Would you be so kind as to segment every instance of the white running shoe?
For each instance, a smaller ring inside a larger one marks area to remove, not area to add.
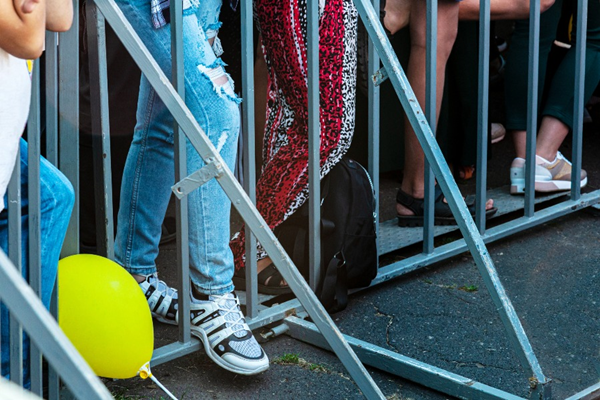
[[[550,192],[571,190],[571,177],[572,165],[559,151],[555,160],[551,162],[539,156],[536,156],[535,183],[535,191],[540,192]],[[525,160],[521,158],[515,158],[510,167],[511,183],[510,194],[521,194],[525,192]],[[586,171],[582,169],[580,179],[580,188],[587,186],[587,175]]]
[[[234,292],[221,295],[208,295],[206,300],[199,300],[192,296],[190,308],[191,325],[191,333],[202,341],[207,355],[220,366],[232,372],[244,375],[253,375],[267,370],[269,366],[269,361],[267,356],[252,334],[240,309],[239,300]]]

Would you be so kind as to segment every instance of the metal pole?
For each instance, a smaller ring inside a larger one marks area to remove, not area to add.
[[[242,96],[244,100],[242,104],[242,121],[244,145],[244,185],[246,192],[253,203],[256,204],[256,161],[255,157],[256,151],[255,112],[254,95],[255,91],[254,84],[254,57],[252,0],[243,0],[240,2],[241,22],[242,62]],[[258,314],[258,288],[257,281],[256,240],[250,228],[246,226],[245,235],[246,239],[245,244],[246,257],[245,261],[246,283],[246,315],[250,318],[255,318]]]
[[[573,128],[572,151],[572,156],[571,199],[576,201],[581,195],[580,181],[582,158],[583,120],[583,113],[585,105],[584,93],[585,91],[585,77],[587,28],[588,0],[579,0],[577,6],[576,59],[574,82],[575,83],[574,94]]]
[[[426,5],[426,40],[427,44],[426,55],[426,89],[425,114],[434,136],[436,131],[437,111],[437,43],[438,31],[437,27],[438,15],[438,7],[437,0],[427,0]],[[434,205],[435,177],[430,167],[429,160],[425,160],[424,176],[425,200],[423,230],[423,252],[429,255],[434,249],[434,222],[435,218]]]
[[[179,315],[190,316],[190,305],[188,301],[182,301],[190,298],[189,249],[188,199],[184,198],[176,202],[176,217],[178,268]],[[183,2],[179,0],[170,1],[171,29],[171,55],[172,59],[171,82],[181,98],[185,100],[185,69],[183,47]],[[179,180],[187,175],[187,141],[177,122],[173,121],[174,137],[175,180]],[[181,318],[179,322],[179,341],[185,344],[191,342],[190,318]]]
[[[98,11],[93,1],[86,4],[87,26],[87,37],[89,61],[90,102],[92,129],[92,139],[94,170],[94,180],[96,227],[96,241],[98,253],[110,259],[114,259],[114,225],[113,216],[110,135],[106,49],[105,23],[104,18]]]
[[[314,292],[320,279],[321,263],[320,202],[321,197],[320,190],[320,102],[319,79],[319,22],[318,18],[319,6],[319,1],[307,1],[307,33],[308,107],[308,146],[309,160],[308,164],[309,178],[309,233],[309,260],[310,270],[309,283]]]
[[[476,224],[481,234],[485,233],[486,223],[486,214],[485,209],[486,205],[487,169],[489,118],[489,77],[490,55],[490,0],[485,0],[480,2],[479,33],[479,74],[478,109],[477,157],[476,176],[476,202],[477,206],[476,217]]]
[[[538,110],[539,98],[538,94],[539,76],[539,59],[540,27],[540,2],[536,0],[531,0],[530,6],[529,31],[529,54],[528,88],[527,144],[526,149],[525,180],[525,216],[530,217],[534,216],[535,194],[535,175],[536,153],[536,145]]]

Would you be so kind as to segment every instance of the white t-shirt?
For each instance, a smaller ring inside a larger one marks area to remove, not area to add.
[[[26,61],[15,57],[0,49],[0,212],[4,207],[4,196],[14,167],[20,139],[26,123],[29,110],[31,84]]]

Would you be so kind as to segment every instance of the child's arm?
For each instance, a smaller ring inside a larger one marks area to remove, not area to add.
[[[45,31],[46,9],[45,0],[41,0],[38,2],[30,2],[26,4],[21,0],[0,0],[0,48],[16,57],[27,59],[39,58],[43,50]]]
[[[69,30],[72,24],[73,16],[73,0],[46,0],[46,29],[57,32],[63,32]]]

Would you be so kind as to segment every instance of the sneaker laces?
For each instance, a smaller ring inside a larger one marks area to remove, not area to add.
[[[219,314],[224,318],[227,327],[232,329],[234,335],[239,338],[243,337],[247,334],[248,328],[239,306],[239,299],[232,293],[227,293],[223,295],[210,295],[209,299],[215,302],[219,311]]]

